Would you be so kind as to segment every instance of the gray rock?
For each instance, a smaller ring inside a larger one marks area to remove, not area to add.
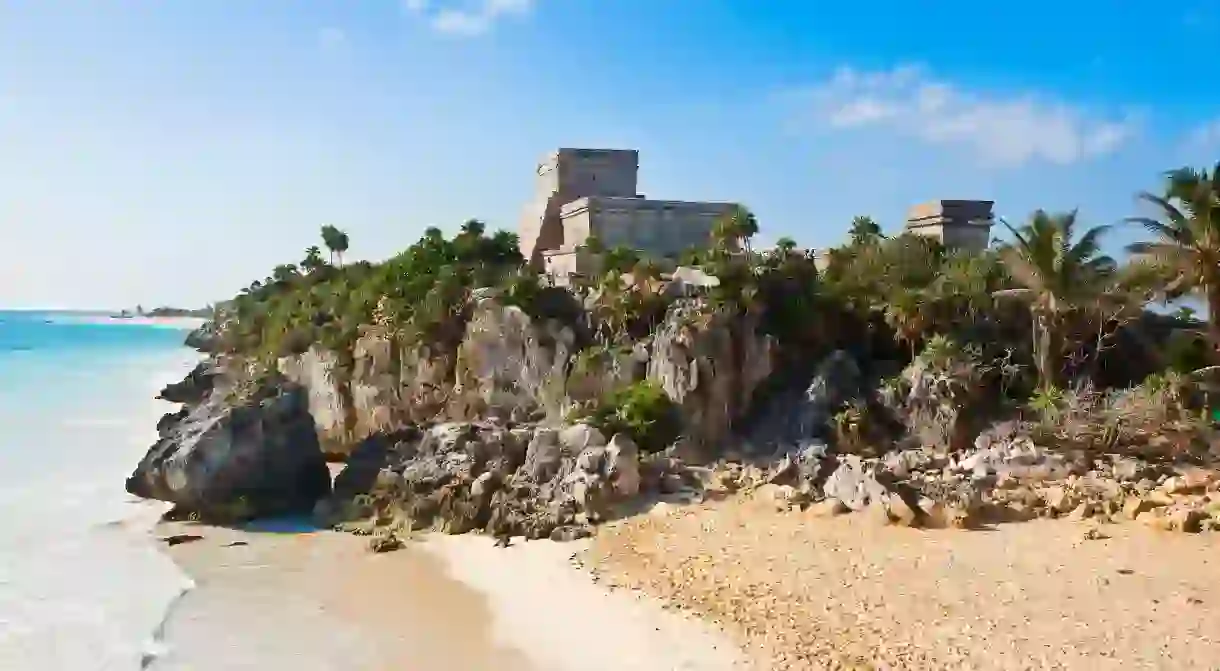
[[[540,483],[550,479],[558,469],[563,456],[563,449],[560,443],[559,434],[555,429],[543,428],[537,430],[530,441],[527,448],[522,472],[534,482]]]
[[[763,409],[750,432],[750,442],[757,445],[767,445],[781,448],[793,444],[804,444],[810,440],[824,441],[829,435],[829,423],[834,412],[844,403],[859,395],[861,376],[858,366],[848,353],[838,350],[821,361],[807,387],[779,394]]]
[[[837,499],[849,508],[856,511],[862,510],[872,501],[886,496],[887,490],[877,479],[872,469],[866,467],[860,459],[853,457],[845,457],[829,476],[823,486],[823,492],[826,497]]]
[[[751,315],[744,317],[733,312],[717,310],[699,299],[679,299],[669,307],[652,340],[647,378],[658,385],[675,404],[688,438],[701,447],[720,447],[728,440],[732,423],[749,412],[755,390],[771,374],[775,340],[761,331],[758,317]]]
[[[604,447],[606,443],[605,437],[595,428],[587,424],[580,423],[563,428],[558,435],[558,441],[566,453],[576,455],[590,447]]]
[[[310,512],[317,501],[331,493],[331,481],[304,389],[292,383],[266,383],[250,400],[237,402],[216,391],[169,429],[148,451],[125,484],[128,492],[138,496],[171,502],[206,519],[235,519],[289,512]]]
[[[630,437],[625,434],[620,433],[614,435],[605,450],[605,474],[615,494],[621,498],[633,497],[639,493],[641,482],[641,478],[638,447]]]

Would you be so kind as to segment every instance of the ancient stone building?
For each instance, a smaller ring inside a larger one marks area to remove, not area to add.
[[[707,246],[715,220],[734,208],[732,203],[693,202],[649,199],[637,193],[638,152],[634,150],[563,148],[547,156],[538,167],[535,193],[523,216],[519,230],[521,251],[534,267],[561,280],[574,273],[587,272],[593,259],[579,249],[590,236],[596,236],[605,247],[627,246],[653,257],[676,256],[687,248]]]
[[[990,229],[994,222],[992,210],[993,201],[958,200],[939,200],[913,206],[908,212],[905,228],[906,232],[935,238],[948,248],[981,252],[987,248],[990,242]]]

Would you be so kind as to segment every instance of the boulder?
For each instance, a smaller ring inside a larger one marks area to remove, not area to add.
[[[839,500],[848,508],[855,511],[863,510],[873,501],[886,496],[887,490],[877,479],[873,470],[866,467],[859,458],[853,456],[843,457],[838,467],[827,478],[823,487],[825,497]]]
[[[212,361],[205,361],[198,364],[179,382],[169,384],[160,391],[157,398],[173,403],[195,405],[205,400],[215,386],[216,379],[220,374]]]
[[[187,334],[184,343],[185,345],[205,354],[211,354],[219,351],[220,339],[220,328],[216,322],[209,320]]]
[[[171,426],[149,450],[126,482],[127,491],[138,496],[172,502],[182,509],[197,513],[201,518],[234,519],[289,512],[307,512],[331,491],[331,481],[304,389],[288,382],[266,382],[247,400],[234,400],[225,394],[215,393]]]
[[[625,498],[633,497],[639,493],[641,482],[639,459],[639,449],[633,440],[626,434],[618,433],[613,436],[605,449],[605,472],[614,494],[618,497]]]

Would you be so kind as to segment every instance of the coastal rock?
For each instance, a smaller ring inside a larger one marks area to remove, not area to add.
[[[398,413],[401,372],[396,366],[396,346],[391,339],[378,329],[369,329],[354,342],[352,357],[352,371],[348,385],[352,408],[351,419],[353,425],[350,432],[353,439],[359,439],[380,431],[391,431],[399,422]]]
[[[314,421],[319,440],[325,453],[332,458],[344,458],[352,446],[359,440],[348,427],[349,406],[345,398],[338,357],[334,352],[315,346],[299,355],[279,358],[277,367],[281,374],[288,380],[304,389],[307,396],[308,410]]]
[[[606,449],[605,456],[605,468],[608,480],[615,494],[621,498],[633,497],[639,493],[641,482],[641,477],[639,463],[639,449],[633,440],[625,434],[620,433],[613,436]]]
[[[192,405],[202,402],[211,392],[215,385],[219,372],[211,361],[205,361],[196,365],[181,381],[166,385],[158,394],[157,398],[173,403]]]
[[[756,388],[771,374],[773,356],[776,346],[774,339],[760,331],[757,318],[715,310],[699,299],[679,299],[670,306],[652,341],[647,378],[657,383],[677,406],[689,437],[699,445],[716,446],[725,443],[732,422],[741,417],[749,410]]]
[[[887,494],[887,490],[877,479],[873,470],[867,468],[859,458],[850,455],[843,459],[826,480],[822,490],[827,498],[837,499],[850,509],[856,511],[864,510],[870,502],[881,499]]]
[[[220,348],[220,327],[214,320],[209,320],[187,334],[184,343],[187,347],[191,347],[204,354],[212,354],[218,352]]]
[[[788,445],[805,443],[812,440],[821,442],[829,438],[829,423],[833,414],[842,404],[859,394],[862,373],[853,358],[845,351],[837,350],[821,361],[806,385],[788,390],[777,395],[767,404],[753,424],[749,437],[752,444],[782,450]]]
[[[138,496],[171,502],[206,519],[237,519],[277,513],[307,511],[330,492],[331,482],[303,388],[289,383],[266,382],[248,400],[232,400],[222,393],[215,393],[166,430],[160,440],[152,446],[126,482],[127,491]]]
[[[453,414],[463,418],[512,415],[540,410],[557,415],[565,409],[563,387],[569,355],[575,343],[575,335],[571,329],[555,324],[536,326],[525,312],[516,306],[506,306],[489,297],[475,304],[457,355]]]
[[[608,517],[611,503],[639,490],[638,452],[626,436],[615,436],[608,447],[598,430],[579,424],[561,428],[527,427],[505,428],[494,423],[447,422],[421,430],[409,429],[368,437],[358,447],[336,480],[335,495],[316,511],[326,523],[348,527],[348,520],[367,519],[359,528],[398,523],[415,530],[432,529],[448,533],[486,531],[502,539],[514,535],[544,539],[560,528],[569,528],[562,535],[570,535],[570,529]]]

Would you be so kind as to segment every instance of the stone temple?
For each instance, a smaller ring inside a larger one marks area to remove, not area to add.
[[[596,236],[607,249],[622,246],[632,248],[649,257],[675,257],[690,247],[707,247],[715,221],[736,206],[731,203],[647,199],[636,192],[640,154],[635,150],[562,148],[544,158],[538,167],[535,193],[522,218],[519,231],[521,252],[533,267],[562,282],[571,275],[589,273],[595,260],[580,248],[590,236]]]
[[[990,242],[990,229],[994,222],[993,201],[961,200],[938,200],[913,206],[908,212],[903,232],[935,238],[947,248],[964,250],[980,253],[987,248]]]

